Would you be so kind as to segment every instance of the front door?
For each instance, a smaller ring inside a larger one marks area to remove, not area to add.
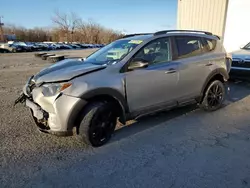
[[[176,100],[176,95],[178,83],[179,72],[178,68],[178,64],[171,61],[172,60],[170,40],[169,38],[161,38],[153,41],[147,44],[142,48],[139,51],[132,59],[130,62],[133,62],[133,59],[143,59],[150,64],[145,68],[140,68],[130,71],[126,73],[126,85],[127,99],[129,106],[131,112],[136,112],[145,110],[149,110],[154,108],[158,108],[165,105],[173,105],[177,104]]]

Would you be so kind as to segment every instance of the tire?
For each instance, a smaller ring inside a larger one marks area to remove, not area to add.
[[[206,111],[214,111],[222,107],[223,105],[223,103],[226,97],[226,91],[225,86],[221,81],[217,80],[211,82],[208,86],[204,94],[203,100],[200,107]]]
[[[88,105],[85,109],[81,117],[80,118],[80,123],[78,129],[78,135],[79,139],[85,143],[94,147],[99,147],[103,145],[109,141],[115,129],[117,120],[117,116],[115,115],[114,106],[112,103],[108,102],[93,102]]]

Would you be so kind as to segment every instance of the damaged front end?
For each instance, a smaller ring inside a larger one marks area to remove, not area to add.
[[[33,118],[40,131],[47,132],[44,130],[48,130],[50,129],[48,123],[49,114],[45,111],[38,105],[33,101],[32,94],[32,90],[36,87],[35,83],[33,79],[34,76],[31,76],[28,80],[23,88],[23,90],[19,97],[15,100],[14,105],[14,106],[18,104],[19,103],[25,103],[26,106],[30,108],[32,115]]]
[[[106,66],[99,65],[95,65],[90,63],[84,63],[80,61],[72,59],[67,59],[69,60],[64,60],[42,70],[35,75],[30,77],[23,88],[23,91],[19,98],[15,101],[15,105],[19,103],[25,103],[26,106],[30,108],[31,112],[36,124],[39,128],[39,130],[45,132],[61,136],[68,136],[73,134],[73,127],[75,127],[75,121],[77,116],[83,108],[88,102],[77,95],[73,94],[74,89],[79,89],[79,87],[74,86],[73,81],[77,78],[87,74],[102,70],[106,68]],[[81,82],[81,86],[85,91],[87,84],[85,83]]]
[[[66,94],[70,89],[73,83],[69,81],[57,82],[44,82],[36,83],[36,81],[32,76],[27,82],[23,88],[23,92],[20,96],[15,102],[15,104],[20,103],[24,103],[31,110],[33,118],[40,131],[47,133],[53,134],[59,136],[69,136],[73,135],[73,128],[75,125],[75,121],[76,117],[79,113],[82,108],[87,102],[83,99]]]
[[[23,90],[20,95],[15,101],[14,104],[14,106],[18,104],[19,103],[23,103],[25,102],[27,98],[31,97],[31,93],[33,86],[34,88],[35,83],[33,82],[32,81],[32,80],[34,76],[31,76],[28,80],[23,88]]]

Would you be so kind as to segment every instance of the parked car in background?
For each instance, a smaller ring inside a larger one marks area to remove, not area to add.
[[[35,52],[36,51],[40,51],[51,50],[47,47],[49,46],[43,43],[34,43]]]
[[[10,51],[1,47],[1,44],[0,46],[0,53],[9,53]]]
[[[58,44],[61,45],[61,49],[74,49],[73,46],[72,46],[69,44]]]
[[[96,147],[103,145],[110,139],[116,127],[117,119],[124,124],[129,120],[159,111],[170,109],[192,103],[198,103],[200,107],[208,111],[218,110],[223,104],[226,94],[226,82],[229,78],[230,62],[219,38],[211,33],[202,31],[175,31],[171,30],[157,32],[153,34],[137,34],[126,36],[107,45],[89,56],[85,60],[69,59],[59,62],[29,78],[23,89],[23,93],[14,103],[26,102],[26,106],[30,108],[35,122],[41,131],[61,136],[72,135],[74,126],[81,140]],[[110,52],[120,54],[110,56]]]
[[[233,78],[243,79],[250,80],[250,43],[248,43],[248,44],[241,48],[240,50],[232,52],[231,54],[232,56],[232,65],[230,73],[230,77]]]
[[[82,47],[76,44],[70,44],[70,46],[74,49],[80,49]]]
[[[30,51],[40,51],[45,49],[41,46],[37,44],[39,43],[29,42],[25,42],[26,46],[30,48]]]
[[[11,44],[5,43],[7,44],[2,44],[1,47],[2,48],[9,51],[10,52],[27,52],[31,51],[31,48],[25,45],[17,43],[13,43]]]
[[[92,44],[87,44],[88,48],[94,48],[94,45]]]
[[[50,45],[52,44],[48,44],[43,43],[47,48],[47,50],[51,51],[49,50],[54,50],[56,49],[52,46]]]
[[[52,44],[48,44],[51,49],[56,50],[61,49],[61,46],[60,45],[55,43],[50,43]]]
[[[83,48],[81,49],[86,49],[90,47],[86,44],[81,44],[79,45]]]
[[[75,43],[53,42],[19,42],[11,41],[5,44],[0,44],[1,52],[1,53],[6,52],[25,52],[40,51],[59,50],[63,50],[68,49],[66,50],[75,49],[79,49],[96,48],[100,48],[104,46],[103,44],[88,44],[73,42]]]

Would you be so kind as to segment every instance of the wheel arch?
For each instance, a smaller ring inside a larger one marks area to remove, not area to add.
[[[114,102],[116,109],[116,110],[118,113],[119,121],[124,124],[126,123],[126,115],[129,111],[128,105],[125,97],[118,91],[114,89],[110,88],[98,88],[100,89],[95,89],[88,92],[82,95],[81,98],[87,101],[88,103],[96,101],[105,101]]]
[[[221,68],[217,69],[211,72],[209,76],[207,78],[203,86],[201,91],[200,96],[197,100],[199,102],[201,102],[203,100],[205,91],[206,91],[210,83],[216,80],[218,80],[222,82],[223,83],[227,82],[228,78],[229,80],[229,75],[227,71],[225,69]]]

